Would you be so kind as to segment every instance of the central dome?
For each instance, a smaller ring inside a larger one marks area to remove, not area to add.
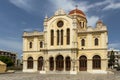
[[[83,11],[80,10],[76,8],[76,9],[73,10],[69,12],[69,15],[79,15],[85,18],[86,18],[86,16]]]

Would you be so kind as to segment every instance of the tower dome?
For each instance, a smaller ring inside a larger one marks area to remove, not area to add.
[[[84,12],[83,11],[76,8],[76,9],[73,10],[69,12],[69,15],[78,15],[82,17],[86,18],[86,16]]]
[[[99,19],[97,22],[98,23],[103,23],[102,20]]]
[[[86,30],[87,28],[87,19],[85,14],[81,9],[80,11],[77,7],[79,6],[76,5],[76,8],[70,11],[69,14],[70,16],[77,20],[78,26],[80,30]]]

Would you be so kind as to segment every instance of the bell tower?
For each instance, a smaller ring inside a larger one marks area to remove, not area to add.
[[[79,10],[77,5],[76,4],[76,8],[68,13],[70,14],[68,15],[75,17],[77,21],[78,25],[78,30],[86,30],[87,28],[87,21],[85,13],[81,10]]]

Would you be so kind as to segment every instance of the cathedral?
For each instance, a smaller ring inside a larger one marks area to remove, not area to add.
[[[87,23],[87,19],[85,13],[77,8],[72,10],[68,13],[61,9],[59,9],[55,12],[53,16],[49,17],[48,19],[47,15],[44,20],[44,28],[43,32],[36,31],[36,30],[32,32],[24,32],[22,38],[23,36],[23,72],[38,72],[42,74],[50,74],[55,73],[59,74],[63,73],[70,74],[76,74],[82,71],[84,71],[92,73],[107,73],[107,66],[108,62],[107,57],[108,37],[107,28],[102,21],[103,20],[98,20],[95,27],[88,26]]]

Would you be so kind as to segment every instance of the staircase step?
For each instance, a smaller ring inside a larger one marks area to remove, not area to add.
[[[48,71],[47,74],[70,74],[70,71]]]

